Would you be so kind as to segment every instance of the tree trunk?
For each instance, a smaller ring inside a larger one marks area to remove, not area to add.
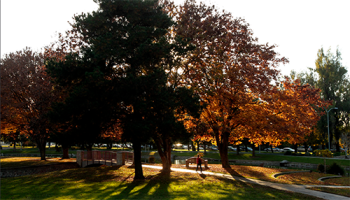
[[[139,141],[135,140],[133,142],[134,156],[135,174],[134,180],[141,180],[146,178],[143,175],[143,173],[141,159],[141,143]]]
[[[57,143],[56,142],[55,148],[56,152],[59,152],[60,151]]]
[[[206,144],[204,142],[204,155],[206,155],[207,154],[206,149]]]
[[[171,157],[171,144],[169,139],[164,139],[163,142],[159,139],[156,139],[155,141],[157,149],[162,161],[163,169],[162,171],[166,172],[170,172],[171,170],[171,164],[172,166]]]
[[[228,145],[229,133],[227,132],[222,133],[221,137],[220,139],[218,131],[215,131],[215,135],[217,142],[221,159],[223,169],[224,168],[231,168],[229,163],[228,160]]]
[[[14,146],[13,151],[16,151],[16,142],[13,142]]]
[[[41,160],[46,160],[46,147],[45,149],[46,145],[46,141],[43,139],[38,139],[37,141],[37,145],[39,149],[40,153]]]
[[[239,155],[240,149],[239,145],[237,145],[237,150],[236,154]]]
[[[63,152],[62,159],[69,159],[70,158],[69,155],[69,146],[67,145],[62,145]]]
[[[252,157],[255,157],[255,149],[253,144],[252,147]]]
[[[196,151],[196,149],[193,141],[191,139],[192,151]]]

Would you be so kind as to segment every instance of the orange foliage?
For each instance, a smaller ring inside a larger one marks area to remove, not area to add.
[[[230,13],[216,11],[214,6],[209,7],[202,3],[198,5],[194,0],[190,0],[178,7],[166,0],[165,9],[177,23],[173,28],[171,34],[188,39],[190,44],[196,47],[194,51],[182,58],[183,69],[181,84],[189,85],[200,95],[202,102],[206,107],[202,113],[199,120],[192,120],[192,123],[187,123],[196,134],[196,139],[203,139],[214,138],[217,143],[223,163],[223,167],[229,167],[228,162],[224,163],[227,157],[227,148],[228,142],[239,143],[243,138],[247,138],[256,145],[266,142],[276,145],[287,140],[292,143],[300,141],[309,133],[319,118],[315,108],[325,106],[327,103],[320,100],[318,91],[309,86],[302,86],[297,82],[293,83],[289,80],[284,81],[281,85],[274,86],[273,81],[278,84],[277,79],[280,74],[276,67],[287,62],[286,58],[277,56],[279,55],[274,51],[275,45],[259,44],[258,39],[253,37],[253,33],[248,24],[242,19],[233,19]]]

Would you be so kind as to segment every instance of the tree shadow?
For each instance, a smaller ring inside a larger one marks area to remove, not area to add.
[[[236,172],[234,169],[230,168],[224,168],[232,177],[236,176],[237,177],[243,177],[243,176]]]
[[[199,174],[201,178],[205,179],[207,176],[205,174],[201,173]]]

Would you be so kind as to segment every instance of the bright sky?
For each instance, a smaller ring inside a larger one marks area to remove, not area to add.
[[[204,0],[208,4],[216,5],[220,10],[224,9],[232,13],[234,17],[239,17],[244,18],[254,32],[254,36],[259,38],[260,43],[278,44],[277,52],[281,55],[289,59],[290,63],[280,67],[283,74],[288,75],[293,68],[298,72],[305,70],[309,67],[314,68],[318,50],[322,47],[326,50],[331,47],[333,54],[338,46],[342,55],[342,63],[350,72],[350,30],[349,25],[350,13],[348,10],[350,4],[348,0],[290,0],[286,1],[274,0]],[[54,41],[56,32],[62,33],[70,28],[67,21],[71,21],[74,14],[96,10],[99,7],[91,0],[1,0],[1,56],[7,53],[18,51],[28,46],[34,50],[38,50]],[[175,0],[175,2],[182,2],[185,0]]]

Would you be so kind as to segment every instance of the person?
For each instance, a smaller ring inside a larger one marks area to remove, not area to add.
[[[198,169],[198,165],[200,168],[202,173],[202,166],[201,168],[202,161],[200,157],[199,156],[198,154],[196,161],[197,165],[196,172]]]

